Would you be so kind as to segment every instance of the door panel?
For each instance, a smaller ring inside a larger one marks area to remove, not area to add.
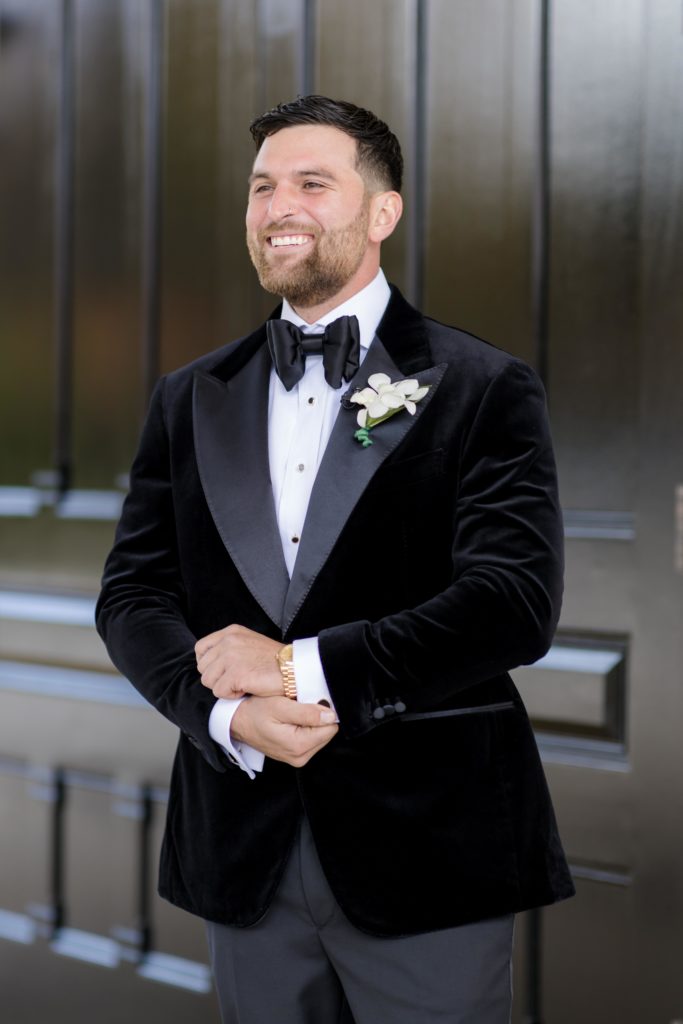
[[[537,51],[534,29],[534,5],[525,1],[512,5],[502,0],[467,0],[456,4],[441,0],[429,5],[427,218],[425,307],[434,317],[462,327],[527,360],[532,359],[531,284],[531,223],[534,128],[533,113]]]
[[[638,30],[642,13],[640,0],[594,4],[583,1],[553,4],[552,61],[551,219],[549,395],[564,504],[567,509],[632,510],[636,484],[635,463],[638,404],[639,208],[642,188],[641,145],[642,41]]]

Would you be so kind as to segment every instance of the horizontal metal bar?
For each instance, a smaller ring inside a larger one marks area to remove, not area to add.
[[[57,518],[100,521],[117,521],[120,515],[124,497],[123,491],[103,490],[73,489],[62,495],[57,489],[34,487],[0,486],[0,517],[11,518],[32,518],[51,508]]]
[[[208,993],[212,989],[211,972],[207,965],[159,952],[150,952],[144,959],[137,972],[142,977],[200,993]]]
[[[557,735],[536,731],[535,736],[540,754],[544,763],[559,764],[628,774],[632,769],[631,763],[622,744],[616,741],[600,740],[575,736],[570,737]]]
[[[86,701],[127,707],[148,709],[149,705],[135,689],[122,677],[107,673],[11,661],[0,661],[0,689],[29,694]]]
[[[113,939],[73,928],[68,927],[59,929],[54,939],[50,944],[52,951],[60,955],[111,968],[118,967],[120,960],[119,946]]]
[[[624,660],[624,652],[601,649],[564,646],[558,644],[552,646],[548,653],[531,667],[539,669],[591,674],[606,675]]]
[[[563,509],[563,516],[565,537],[569,539],[593,539],[627,541],[633,541],[636,537],[636,522],[635,515],[629,511],[569,509]]]
[[[92,627],[94,623],[95,599],[62,594],[49,594],[19,591],[0,590],[0,618],[22,621],[28,621],[63,625]]]
[[[60,501],[55,510],[58,518],[67,519],[116,521],[120,516],[124,495],[115,491],[82,490],[71,489]]]
[[[4,486],[0,488],[0,516],[6,517],[29,518],[38,515],[43,507],[45,493],[38,488]]]
[[[569,867],[573,878],[598,882],[624,888],[629,887],[633,884],[634,879],[632,874],[626,870],[621,870],[590,865],[570,863]]]
[[[0,937],[21,944],[28,945],[34,942],[37,934],[37,926],[35,921],[27,915],[0,909]]]

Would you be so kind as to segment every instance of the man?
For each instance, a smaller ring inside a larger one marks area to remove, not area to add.
[[[528,366],[466,333],[426,319],[385,283],[379,251],[401,217],[401,153],[394,135],[372,114],[347,103],[310,95],[269,111],[251,125],[258,150],[249,184],[246,242],[263,287],[284,297],[282,306],[265,326],[161,380],[154,394],[98,606],[98,627],[118,668],[180,730],[160,872],[160,893],[205,920],[224,1022],[251,1024],[508,1022],[513,913],[567,897],[573,892],[529,722],[507,671],[544,654],[555,631],[561,595],[562,530],[542,388]]]

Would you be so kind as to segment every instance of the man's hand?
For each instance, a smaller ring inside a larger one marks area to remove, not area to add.
[[[338,731],[336,720],[334,712],[314,704],[302,704],[284,697],[252,697],[241,702],[232,719],[231,732],[234,739],[248,744],[271,758],[287,763],[295,767],[302,767],[323,747],[332,740]]]
[[[197,665],[202,684],[211,690],[217,698],[238,698],[248,693],[262,697],[283,695],[283,679],[275,656],[282,647],[281,643],[240,625],[232,624],[225,628],[200,639],[195,646]]]

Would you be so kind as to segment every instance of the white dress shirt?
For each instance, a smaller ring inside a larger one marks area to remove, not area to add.
[[[288,392],[272,369],[269,388],[268,427],[269,465],[276,515],[287,569],[291,577],[301,538],[314,481],[340,408],[340,399],[346,388],[334,390],[325,382],[321,355],[306,357],[304,377]],[[305,333],[321,333],[328,324],[341,316],[355,315],[359,321],[362,362],[373,339],[390,297],[390,290],[383,272],[379,270],[372,282],[351,298],[326,314],[313,324],[307,324],[284,299],[281,317],[297,325]],[[252,779],[263,767],[264,755],[247,744],[235,741],[229,732],[232,718],[242,699],[219,698],[209,717],[209,734]],[[317,637],[294,640],[294,663],[298,700],[305,703],[318,703],[322,698],[333,704],[319,658]]]

